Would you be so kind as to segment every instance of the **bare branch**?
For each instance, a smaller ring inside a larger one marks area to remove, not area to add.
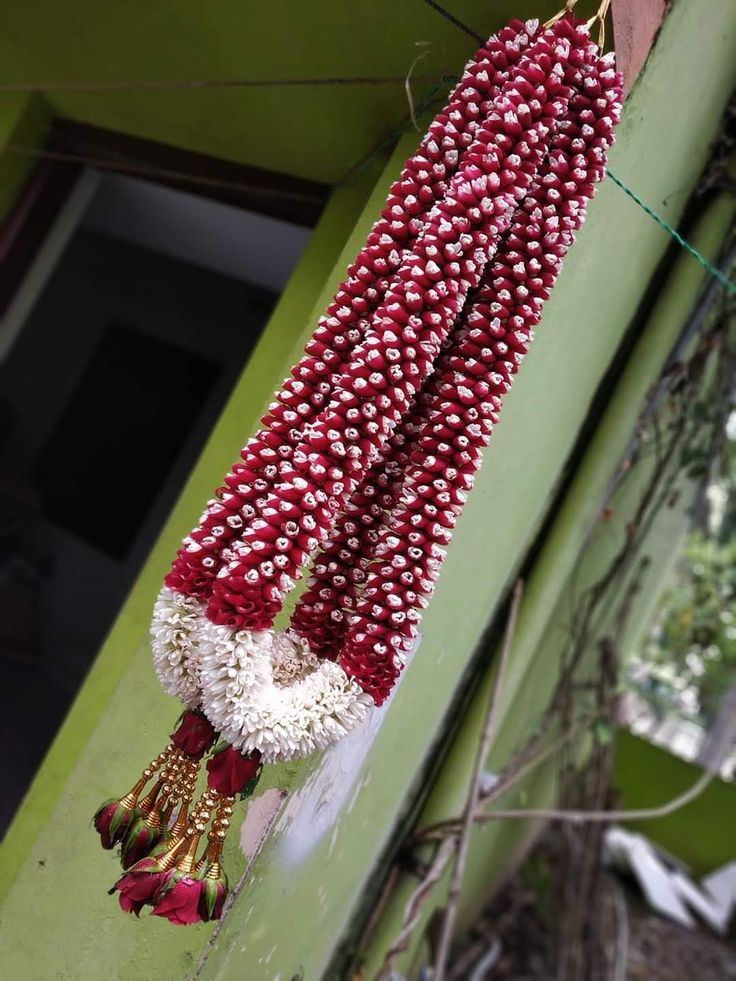
[[[696,781],[684,792],[661,805],[649,808],[622,810],[589,811],[572,809],[562,810],[542,808],[520,809],[508,809],[476,814],[475,819],[479,823],[507,819],[545,819],[578,823],[638,821],[665,817],[681,809],[702,794],[714,778],[714,774],[705,770]]]
[[[441,927],[433,977],[435,981],[445,981],[446,969],[453,936],[467,859],[480,793],[485,764],[498,724],[501,692],[510,651],[513,641],[523,590],[523,580],[518,580],[514,588],[500,656],[498,671],[495,679],[471,777],[455,859],[446,908]]]

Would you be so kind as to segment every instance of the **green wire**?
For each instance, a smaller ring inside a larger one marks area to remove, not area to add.
[[[675,239],[678,244],[689,253],[717,280],[731,293],[736,295],[736,284],[732,281],[720,270],[709,261],[680,235],[678,231],[641,199],[638,195],[610,170],[608,170],[608,175],[613,181],[618,186],[641,208]]]

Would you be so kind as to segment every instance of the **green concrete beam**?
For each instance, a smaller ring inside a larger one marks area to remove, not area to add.
[[[39,83],[56,115],[223,158],[333,184],[409,117],[404,81],[418,53],[425,55],[413,74],[412,91],[417,106],[443,75],[457,73],[474,52],[477,44],[424,3],[381,0],[352,4],[339,0],[322,0],[318,3],[268,3],[243,5],[242,0],[221,0],[205,13],[201,0],[149,0],[144,4],[103,4],[90,0],[61,4],[53,0],[35,0],[30,4],[14,3],[0,35],[0,81]],[[183,80],[352,78],[393,78],[390,84],[252,87],[125,88],[125,83]],[[452,10],[485,37],[520,13],[517,0],[454,0]],[[560,0],[527,0],[523,16],[546,18],[556,10]],[[123,86],[100,91],[53,87],[63,82],[113,82]]]

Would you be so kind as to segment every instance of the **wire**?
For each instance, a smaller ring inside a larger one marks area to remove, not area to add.
[[[424,2],[450,23],[481,44],[485,44],[485,39],[462,21],[437,2],[434,0],[424,0]]]
[[[710,262],[696,249],[684,239],[682,235],[659,214],[643,201],[641,197],[612,172],[608,170],[608,177],[619,187],[648,215],[673,237],[676,242],[689,253],[725,288],[732,294],[736,295],[736,283],[732,281],[719,269]]]
[[[107,81],[0,82],[0,92],[17,92],[92,91],[179,90],[218,88],[251,88],[373,86],[405,84],[406,75],[394,76],[376,76],[256,79],[251,78],[215,79],[198,79]],[[415,81],[437,82],[459,80],[459,76],[449,75],[426,74],[412,76]]]

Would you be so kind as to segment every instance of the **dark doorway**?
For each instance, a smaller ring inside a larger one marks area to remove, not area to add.
[[[0,364],[0,738],[4,744],[4,778],[0,800],[0,828],[6,827],[215,423],[309,234],[306,229],[126,177],[99,177],[95,192]]]

